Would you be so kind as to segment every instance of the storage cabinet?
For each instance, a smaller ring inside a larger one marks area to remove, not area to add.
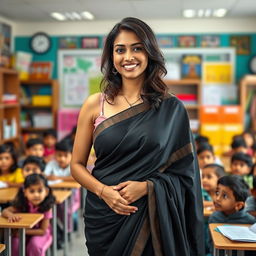
[[[245,126],[250,128],[256,131],[256,75],[247,75],[241,80],[240,85],[240,103],[244,116],[244,120]]]
[[[59,101],[58,99],[59,91],[58,93],[59,88],[57,80],[28,80],[20,82],[21,104],[21,126],[22,134],[29,133],[34,133],[38,134],[42,133],[46,130],[52,128],[57,129],[57,113]]]
[[[201,81],[197,79],[183,79],[179,80],[164,80],[164,81],[169,88],[169,92],[173,93],[174,94],[183,101],[188,113],[190,121],[190,125],[193,132],[198,132],[199,128],[199,115],[200,107],[202,103],[201,96]]]
[[[3,68],[0,68],[0,118],[1,122],[0,129],[0,143],[10,142],[14,142],[14,145],[18,146],[20,141],[20,115],[19,92],[19,78],[18,74],[15,70]]]

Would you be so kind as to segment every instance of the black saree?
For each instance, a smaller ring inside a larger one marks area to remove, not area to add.
[[[147,181],[148,185],[148,195],[132,203],[140,209],[135,213],[128,216],[119,215],[110,209],[104,201],[99,199],[95,194],[88,192],[86,200],[85,213],[85,232],[88,250],[90,256],[174,256],[204,256],[203,217],[203,212],[199,173],[199,169],[193,147],[193,141],[186,111],[182,103],[175,97],[171,95],[163,101],[158,109],[151,108],[145,103],[140,104],[126,110],[102,122],[95,131],[94,138],[94,146],[97,159],[92,174],[105,185],[115,185],[128,180]]]

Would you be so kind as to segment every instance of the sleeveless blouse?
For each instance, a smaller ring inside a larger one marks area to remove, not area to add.
[[[95,119],[94,126],[94,131],[100,123],[107,119],[104,115],[104,96],[103,92],[100,96],[100,110],[101,108],[100,115]]]

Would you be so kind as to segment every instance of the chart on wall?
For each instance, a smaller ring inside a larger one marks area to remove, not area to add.
[[[102,78],[102,75],[100,71],[101,54],[101,50],[91,50],[88,49],[84,50],[60,50],[58,53],[58,76],[60,84],[60,108],[80,108],[84,101],[88,96],[92,94],[100,91],[100,82]]]

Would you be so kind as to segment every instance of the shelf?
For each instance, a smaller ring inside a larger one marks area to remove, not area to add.
[[[48,108],[52,108],[52,106],[50,105],[41,106],[37,106],[29,104],[25,105],[21,105],[22,108],[28,108],[35,109]]]
[[[1,68],[0,69],[0,73],[3,73],[9,75],[17,75],[17,71],[15,69]]]
[[[22,130],[22,132],[42,132],[48,129],[52,129],[54,127],[50,127],[40,128],[41,127],[37,128],[33,127],[29,127],[27,128],[21,128]]]
[[[201,80],[197,79],[188,79],[174,80],[170,80],[166,79],[168,80],[164,80],[165,84],[169,86],[170,85],[197,85],[201,83]]]
[[[198,110],[199,109],[199,105],[188,105],[184,104],[184,107],[185,105],[186,109],[189,109],[194,110],[192,109]],[[183,101],[183,103],[184,103],[184,102]]]
[[[3,108],[15,108],[20,106],[20,104],[18,103],[10,103],[12,104],[5,103],[4,105],[3,103]]]
[[[3,139],[2,141],[3,143],[12,142],[19,140],[19,137],[15,136],[17,137],[12,137],[7,139]]]
[[[22,84],[35,85],[47,84],[51,84],[53,80],[22,80],[21,82]]]

